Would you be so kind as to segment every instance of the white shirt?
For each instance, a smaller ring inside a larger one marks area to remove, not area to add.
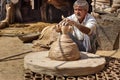
[[[93,33],[96,34],[96,29],[97,23],[94,17],[88,13],[85,17],[85,18],[81,24],[85,26],[86,27],[87,27],[91,30],[89,34]],[[72,32],[73,36],[74,36],[79,40],[83,40],[84,39],[84,35],[87,35],[83,33],[78,29],[78,28],[74,26],[73,29],[73,34]],[[75,15],[74,13],[73,15],[72,15],[68,17],[67,18],[76,22],[79,24],[80,24],[78,20]]]

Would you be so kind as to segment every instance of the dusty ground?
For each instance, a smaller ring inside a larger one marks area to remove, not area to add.
[[[16,37],[0,37],[0,80],[23,80],[23,70],[24,72],[23,63],[23,59],[26,54],[22,53],[28,51],[30,50],[30,47],[29,46],[24,44]],[[13,56],[13,57],[6,59],[3,58],[7,57],[11,57],[9,56]],[[16,53],[17,54],[20,54],[20,53],[22,54],[17,56]],[[15,54],[16,56],[14,56]]]
[[[0,80],[23,80],[24,76],[24,74],[23,59],[26,54],[28,54],[27,52],[31,50],[31,44],[29,43],[24,43],[17,37],[6,37],[1,36],[0,39]],[[100,25],[99,31],[100,35],[99,35],[101,43],[101,49],[103,50],[98,50],[97,53],[98,54],[106,56],[111,56],[120,58],[120,50],[112,50],[113,49],[113,45],[115,41],[117,34],[120,30],[120,20],[116,17],[112,15],[104,15],[103,14],[102,19],[98,19],[99,27]],[[28,26],[25,25],[19,26],[16,24],[15,25],[11,25],[11,27],[16,27],[16,25],[17,25],[17,30],[19,31],[14,30],[14,31],[9,29],[9,32],[8,29],[6,31],[5,29],[5,33],[10,33],[21,34],[34,32],[41,31],[41,28],[35,27],[37,28],[30,27],[31,28],[27,28]],[[0,32],[4,32],[4,31],[0,31]],[[44,27],[43,25],[42,29]],[[21,28],[24,27],[24,29]],[[118,47],[119,49],[120,49],[120,47]],[[119,43],[118,45],[120,46]],[[21,55],[16,55],[19,54]]]

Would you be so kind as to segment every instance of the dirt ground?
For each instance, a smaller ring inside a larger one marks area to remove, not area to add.
[[[24,56],[28,54],[31,49],[32,44],[30,43],[24,43],[17,37],[0,36],[0,80],[24,80]],[[101,43],[101,50],[98,50],[96,54],[107,56],[117,57],[120,58],[120,40],[119,39],[119,44],[117,44],[119,47],[115,50],[113,50],[113,45],[117,36],[118,32],[120,32],[120,19],[113,15],[104,15],[103,14],[102,19],[97,19],[100,27],[99,28],[99,35]],[[36,27],[36,28],[31,27],[28,29],[26,25],[19,26],[18,27],[16,23],[15,25],[11,25],[12,28],[16,28],[17,30],[13,31],[10,27],[9,32],[8,29],[2,29],[0,32],[11,33],[18,34],[22,34],[34,32],[41,31],[41,28]],[[42,29],[44,27],[43,25]],[[17,28],[15,27],[17,26]],[[22,29],[23,28],[25,29]]]
[[[30,45],[24,44],[23,44],[21,40],[20,40],[16,37],[0,37],[0,80],[24,80],[23,77],[24,68],[23,67],[23,59],[26,54],[24,53],[27,52],[30,50],[31,50],[29,46]],[[17,54],[21,54],[22,55],[17,55]]]

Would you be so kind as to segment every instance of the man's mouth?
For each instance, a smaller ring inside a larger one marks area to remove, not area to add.
[[[77,14],[76,16],[77,18],[81,18],[81,16]]]

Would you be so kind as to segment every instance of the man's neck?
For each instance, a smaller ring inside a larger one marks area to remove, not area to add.
[[[78,19],[78,20],[80,24],[83,23],[84,20],[86,19],[87,13],[86,14],[82,19]]]

